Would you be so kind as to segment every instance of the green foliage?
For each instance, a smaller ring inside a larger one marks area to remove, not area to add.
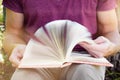
[[[3,24],[3,6],[1,4],[2,4],[2,0],[0,0],[0,20],[0,24]]]
[[[0,51],[2,48],[2,43],[4,38],[3,33],[5,29],[3,25],[0,25]]]
[[[4,15],[0,14],[0,24],[3,24],[3,16]]]
[[[120,73],[116,71],[112,71],[108,70],[106,72],[106,80],[120,80]]]

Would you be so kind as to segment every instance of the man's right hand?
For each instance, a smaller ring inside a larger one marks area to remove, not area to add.
[[[17,44],[15,48],[13,50],[9,58],[10,62],[11,62],[13,67],[18,67],[18,65],[19,65],[21,60],[23,57],[24,52],[26,47],[26,45],[22,44]]]

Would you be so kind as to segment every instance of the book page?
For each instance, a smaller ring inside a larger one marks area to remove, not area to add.
[[[55,22],[51,22],[51,24],[48,24],[44,27],[46,28],[48,32],[52,42],[55,46],[57,48],[54,48],[59,55],[61,59],[64,59],[65,57],[66,56],[62,53],[65,53],[64,48],[65,50],[65,38],[63,38],[65,34],[64,32],[65,26],[66,21],[53,21]],[[53,27],[53,25],[54,25],[54,26]]]
[[[39,43],[32,40],[30,40],[29,43],[26,48],[25,52],[23,56],[24,56],[22,60],[21,61],[20,66],[19,64],[19,68],[27,68],[42,67],[48,67],[52,66],[50,67],[55,66],[53,67],[57,66],[61,66],[63,62],[59,59],[60,58],[55,56],[57,55],[53,55],[57,53],[51,48]]]
[[[70,23],[71,22],[67,22],[70,24],[67,25],[71,27],[67,27],[67,32],[66,45],[66,50],[67,50],[66,54],[66,58],[69,58],[73,49],[75,46],[76,45],[81,42],[84,41],[89,43],[92,44],[94,43],[92,39],[91,40],[91,35],[89,31],[83,26],[75,22]]]
[[[64,56],[65,52],[64,51],[65,41],[63,37],[65,33],[64,32],[65,25],[66,21],[57,21],[59,22],[55,21],[57,22],[52,23],[54,22],[49,23],[43,27],[40,28],[36,31],[35,36],[39,41],[37,41],[33,39],[31,39],[28,43],[22,59],[20,64],[19,67],[20,68],[41,67],[39,66],[44,67],[49,67],[47,66],[52,67],[61,66],[63,63],[65,59],[65,54]]]
[[[61,59],[64,57],[61,54],[59,54],[60,53],[60,51],[58,51],[58,47],[56,46],[56,42],[55,41],[53,41],[55,37],[50,36],[51,33],[50,33],[50,28],[47,28],[47,32],[48,32],[48,34],[44,31],[43,27],[42,27],[36,31],[35,35],[37,37],[37,39],[39,39],[42,43],[39,42],[34,40],[34,42],[37,42],[40,43],[41,45],[51,48],[54,51],[54,53],[52,53],[54,55],[54,57]],[[38,46],[39,50],[41,50]],[[53,29],[53,26],[52,29]],[[49,35],[48,34],[49,34]]]
[[[83,54],[86,52],[72,52],[71,56],[69,56],[71,57],[67,59],[66,62],[79,63],[89,64],[94,65],[104,66],[113,67],[113,64],[112,64],[105,58],[104,57],[98,58],[93,57],[89,54]]]

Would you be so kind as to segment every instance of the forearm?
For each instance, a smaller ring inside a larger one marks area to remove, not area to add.
[[[115,31],[104,34],[102,35],[104,36],[110,40],[114,45],[115,43],[114,53],[111,54],[117,53],[120,49],[120,35],[118,31],[113,32]]]
[[[25,40],[26,36],[26,34],[24,30],[24,14],[22,13],[18,13],[11,10],[7,8],[6,9],[6,17],[5,21],[6,19],[5,24],[6,29],[4,33],[3,47],[5,51],[9,56],[15,46],[19,44],[26,44]]]
[[[120,0],[117,0],[117,6],[116,10],[118,22],[119,31],[120,33]]]
[[[115,9],[111,9],[113,10],[105,11],[101,11],[97,12],[98,22],[98,32],[100,36],[103,36],[109,39],[114,45],[113,47],[112,45],[109,47],[112,47],[111,50],[112,51],[107,54],[105,55],[109,55],[107,56],[117,53],[118,50],[119,52],[120,44],[120,36],[118,28],[118,23],[116,14]]]
[[[105,55],[106,57],[112,55],[116,54],[119,50],[120,52],[120,35],[117,27],[115,28],[114,26],[114,28],[109,30],[107,29],[108,27],[112,27],[112,25],[108,25],[110,26],[106,25],[101,25],[102,29],[98,29],[101,30],[99,32],[99,36],[103,36],[110,40],[111,44],[112,42],[111,46],[108,47],[111,48],[112,47],[111,51]],[[104,27],[107,26],[107,28],[105,30]],[[118,25],[113,25],[116,26]],[[113,45],[112,46],[112,44],[113,44]]]
[[[113,32],[109,32],[109,33],[102,35],[106,37],[112,42],[118,46],[120,45],[120,35],[118,33],[120,32],[117,33]]]
[[[5,51],[5,54],[6,52],[9,56],[10,55],[14,47],[20,44],[26,44],[25,39],[24,41],[24,37],[21,37],[21,35],[14,34],[9,32],[5,32],[4,34],[3,47]]]

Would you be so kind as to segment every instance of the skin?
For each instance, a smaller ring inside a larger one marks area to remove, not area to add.
[[[13,66],[16,67],[17,67],[22,57],[23,53],[25,49],[26,43],[24,39],[24,37],[26,37],[25,33],[26,34],[23,28],[23,24],[24,18],[23,14],[14,12],[8,9],[6,9],[6,24],[5,22],[6,26],[6,30],[4,34],[5,38],[3,42],[3,48],[4,48],[6,53],[10,56],[9,59],[12,63]]]
[[[115,10],[113,9],[114,10],[104,11],[99,11],[97,12],[98,22],[98,33],[100,37],[99,37],[95,40],[94,40],[96,44],[91,44],[93,45],[86,43],[81,43],[81,46],[85,48],[89,53],[96,57],[101,57],[104,56],[106,57],[114,54],[118,51],[119,51],[120,41],[120,37],[119,33],[118,28],[117,18]],[[96,55],[97,53],[97,56]]]
[[[86,49],[89,53],[95,57],[101,57],[106,56],[104,57],[112,55],[118,51],[120,46],[119,40],[120,36],[118,30],[118,26],[116,14],[114,8],[113,10],[105,11],[99,11],[97,12],[98,24],[98,32],[100,37],[98,37],[98,38],[94,40],[95,44],[90,44],[83,42],[79,44]],[[10,10],[8,9],[6,9],[6,24],[5,39],[3,44],[4,50],[5,48],[6,54],[7,52],[9,56],[10,55],[9,59],[12,63],[13,66],[16,67],[19,65],[21,58],[22,60],[23,55],[26,45],[26,43],[24,39],[27,35],[25,32],[23,27],[24,27],[23,23],[24,19],[24,17],[22,13],[18,13]],[[24,37],[23,35],[24,33]]]
[[[117,6],[116,10],[117,16],[119,27],[119,33],[120,31],[120,0],[116,0],[117,2]]]

